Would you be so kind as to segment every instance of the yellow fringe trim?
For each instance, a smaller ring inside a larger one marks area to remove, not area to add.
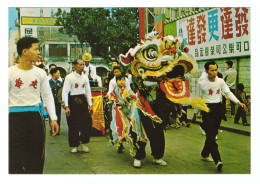
[[[199,98],[198,97],[192,98],[186,98],[178,99],[167,97],[169,100],[175,103],[182,104],[192,105],[192,106],[197,108],[206,112],[209,112],[209,108],[207,106],[205,102],[205,99]]]

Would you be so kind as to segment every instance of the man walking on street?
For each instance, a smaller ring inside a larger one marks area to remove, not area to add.
[[[41,101],[41,96],[46,105],[51,121],[50,123],[53,137],[59,132],[59,127],[56,121],[57,117],[55,113],[55,107],[53,98],[46,73],[40,68],[33,66],[33,62],[37,61],[40,53],[38,44],[39,40],[32,37],[22,37],[17,43],[17,51],[20,57],[19,64],[14,66],[10,67],[8,72],[9,96],[8,101],[9,99],[9,174],[42,174],[44,165],[45,130],[45,126],[41,116],[39,104]]]
[[[75,71],[70,74],[66,76],[63,88],[62,95],[62,100],[65,104],[65,111],[67,118],[68,127],[69,133],[69,144],[71,148],[72,146],[71,152],[76,153],[81,141],[83,151],[89,152],[89,148],[87,146],[88,141],[89,143],[92,125],[92,121],[90,113],[92,113],[92,107],[91,92],[88,78],[82,73],[84,68],[84,62],[81,60],[76,60],[72,63],[75,67]]]
[[[198,89],[197,93],[198,97],[205,98],[208,106],[210,110],[209,112],[202,111],[202,119],[206,134],[206,138],[205,143],[203,149],[201,153],[202,159],[208,161],[214,161],[216,165],[217,171],[221,171],[223,165],[215,138],[218,133],[218,130],[220,126],[221,121],[225,115],[221,103],[222,91],[226,95],[228,99],[229,99],[243,108],[245,108],[245,104],[241,103],[234,95],[229,89],[227,85],[223,79],[216,77],[218,72],[218,65],[214,61],[210,61],[205,64],[205,70],[208,75],[208,77],[203,80],[199,81],[198,85]],[[212,158],[209,157],[209,154],[211,154]]]

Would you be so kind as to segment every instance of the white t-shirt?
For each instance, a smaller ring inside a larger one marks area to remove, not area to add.
[[[57,116],[56,116],[53,96],[50,87],[48,78],[44,70],[37,67],[33,66],[33,68],[29,70],[25,70],[19,69],[17,65],[9,67],[8,72],[9,102],[9,107],[17,107],[34,106],[38,106],[41,101],[41,95],[43,101],[47,108],[47,110],[50,116],[51,120],[57,120]]]
[[[68,95],[70,91],[70,95],[80,95],[82,94],[87,95],[87,98],[89,106],[92,106],[92,99],[90,87],[88,78],[84,75],[83,74],[79,75],[78,73],[74,72],[73,72],[66,76],[63,87],[62,96],[62,101],[64,101],[66,107],[67,105],[68,107]]]
[[[84,67],[83,74],[87,76],[88,77],[90,71],[90,74],[94,81],[98,80],[97,79],[96,68],[94,65],[90,64],[89,65],[89,66],[84,65]]]
[[[204,80],[200,80],[198,83],[197,90],[197,96],[200,97],[204,98],[206,99],[206,103],[220,103],[222,98],[222,93],[221,95],[222,91],[227,97],[229,99],[235,103],[238,103],[239,101],[231,91],[223,79],[216,77],[214,82],[209,81],[209,79],[208,78],[204,78]]]

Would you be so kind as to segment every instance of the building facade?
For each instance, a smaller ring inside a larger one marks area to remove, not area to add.
[[[219,71],[223,74],[226,70],[226,61],[230,60],[234,63],[233,66],[238,72],[237,79],[237,83],[244,83],[246,93],[250,95],[251,91],[250,66],[250,36],[251,32],[250,29],[251,25],[250,16],[250,8],[237,7],[235,8],[158,8],[154,8],[154,16],[155,18],[159,16],[164,17],[163,30],[162,28],[164,34],[170,34],[183,40],[184,44],[189,48],[190,52],[197,61],[199,68],[198,72],[193,75],[191,81],[192,93],[196,95],[197,83],[198,79],[204,70],[204,64],[208,61],[213,60],[219,65]],[[154,21],[155,25],[156,21]]]

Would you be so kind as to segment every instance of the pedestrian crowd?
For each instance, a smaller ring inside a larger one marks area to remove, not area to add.
[[[168,163],[163,159],[165,148],[165,142],[164,131],[170,126],[179,129],[181,125],[190,127],[191,123],[187,118],[188,105],[175,104],[165,100],[165,95],[160,97],[160,91],[156,92],[158,103],[163,103],[167,108],[169,117],[164,116],[165,111],[156,110],[156,104],[150,104],[141,98],[146,97],[151,89],[144,82],[140,82],[135,76],[131,75],[131,70],[124,71],[117,60],[112,60],[112,71],[108,72],[103,84],[101,77],[97,75],[96,68],[91,62],[92,56],[88,53],[83,54],[82,59],[76,59],[72,64],[72,71],[62,78],[60,69],[54,64],[50,64],[48,74],[44,65],[34,66],[40,54],[39,50],[38,39],[31,37],[23,37],[17,43],[17,51],[20,57],[19,64],[9,67],[9,170],[9,174],[26,173],[43,173],[45,145],[45,127],[44,120],[48,113],[49,125],[49,132],[51,136],[57,136],[62,133],[60,129],[61,125],[61,111],[64,107],[68,128],[68,142],[71,152],[75,154],[80,145],[85,153],[91,152],[88,146],[91,135],[93,109],[91,87],[107,87],[107,93],[104,97],[107,108],[107,118],[105,127],[111,138],[111,144],[116,145],[118,153],[122,153],[125,147],[124,142],[128,142],[130,154],[133,158],[133,166],[139,169],[142,165],[142,160],[146,157],[145,150],[146,145],[149,141],[154,163],[165,167]],[[226,119],[226,99],[231,100],[231,117],[234,117],[234,123],[238,125],[240,117],[244,126],[249,126],[246,119],[246,105],[250,110],[250,96],[246,95],[243,84],[236,85],[237,72],[233,67],[232,61],[226,61],[227,70],[223,75],[218,72],[218,65],[213,61],[209,61],[204,66],[205,70],[202,74],[198,82],[197,96],[205,99],[210,111],[206,112],[194,108],[194,120],[201,115],[202,119],[201,129],[207,135],[200,157],[205,161],[214,162],[218,171],[222,170],[223,165],[216,141],[216,137],[219,131],[221,121]],[[176,76],[182,79],[184,75],[184,71]],[[42,103],[43,109],[38,105]],[[237,103],[237,111],[234,110]]]

